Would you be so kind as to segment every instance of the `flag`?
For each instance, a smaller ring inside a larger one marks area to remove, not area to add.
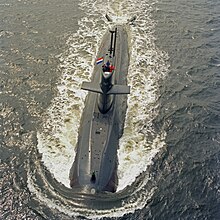
[[[103,62],[104,58],[103,60],[103,57],[99,58],[96,60],[96,63],[97,65]]]

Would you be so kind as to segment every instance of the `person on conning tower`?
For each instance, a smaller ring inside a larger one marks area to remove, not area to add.
[[[107,63],[102,66],[103,68],[102,67],[103,72],[111,72],[116,68],[112,65],[111,65],[109,60],[106,62]]]

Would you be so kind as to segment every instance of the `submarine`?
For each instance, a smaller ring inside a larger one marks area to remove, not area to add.
[[[123,133],[124,122],[126,114],[127,104],[127,96],[130,92],[130,86],[127,85],[127,76],[129,64],[129,59],[128,38],[126,29],[121,25],[117,25],[112,29],[107,31],[102,40],[97,56],[98,60],[101,64],[95,64],[94,67],[90,82],[83,82],[81,88],[88,91],[85,101],[85,106],[81,118],[80,127],[79,127],[77,144],[75,149],[76,153],[75,159],[69,173],[70,184],[71,188],[78,189],[86,193],[111,192],[116,192],[118,183],[117,168],[118,164],[117,151],[119,147],[119,140]]]

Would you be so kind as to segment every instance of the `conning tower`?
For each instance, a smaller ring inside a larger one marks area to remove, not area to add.
[[[130,87],[125,85],[118,85],[113,83],[115,82],[114,75],[114,68],[111,70],[107,70],[107,71],[103,68],[102,70],[100,84],[95,84],[91,82],[83,82],[81,89],[82,87],[82,89],[94,92],[99,93],[99,96],[97,100],[98,101],[98,105],[99,111],[103,114],[107,113],[111,108],[113,104],[114,99],[114,95],[119,94],[129,94],[130,92]],[[109,62],[110,65],[114,67],[115,61],[116,42],[117,36],[117,28],[116,26],[115,30],[110,30],[111,36],[110,46],[109,50],[109,54],[106,54],[104,61],[104,65]]]

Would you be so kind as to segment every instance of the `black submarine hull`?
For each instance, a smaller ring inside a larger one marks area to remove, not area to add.
[[[80,126],[78,134],[78,140],[76,148],[76,156],[70,171],[70,186],[73,188],[78,188],[84,191],[93,193],[106,191],[111,192],[115,192],[118,184],[117,169],[118,163],[117,152],[119,145],[119,140],[123,132],[124,123],[127,105],[127,95],[115,95],[114,92],[110,94],[105,93],[104,95],[97,92],[88,92],[85,102],[85,106],[82,114]],[[113,85],[123,85],[126,87],[129,62],[128,37],[125,28],[121,26],[117,26],[117,40],[115,43],[114,48],[115,50],[113,59],[115,68],[112,78]],[[103,57],[109,49],[109,42],[112,41],[111,36],[106,32],[101,43],[97,57]],[[102,71],[101,65],[95,65],[92,76],[91,84],[101,83]],[[111,100],[111,104],[107,112],[101,113],[98,103],[105,95]],[[121,94],[119,92],[115,94]]]

